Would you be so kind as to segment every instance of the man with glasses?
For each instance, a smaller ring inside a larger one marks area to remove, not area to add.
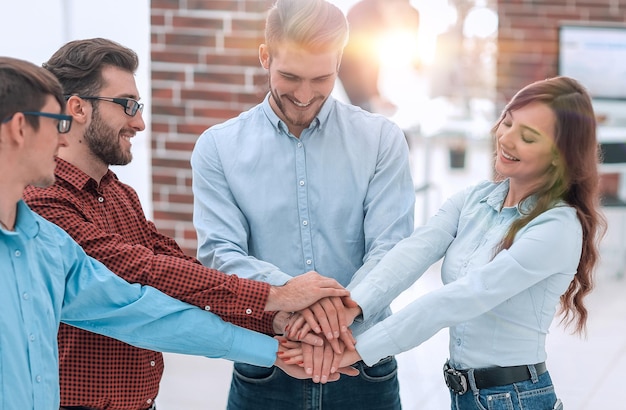
[[[28,116],[36,116],[50,118],[57,120],[57,129],[58,133],[63,134],[69,132],[71,125],[72,121],[72,117],[68,115],[64,114],[59,114],[43,112],[22,111],[21,114]],[[7,123],[13,119],[14,113],[3,120],[2,123]]]
[[[159,233],[152,222],[146,219],[136,192],[129,186],[120,182],[110,169],[109,165],[126,165],[132,160],[131,139],[146,127],[141,113],[142,107],[134,76],[138,65],[137,53],[110,40],[97,38],[70,42],[60,48],[43,66],[60,80],[64,90],[67,112],[74,119],[67,145],[58,152],[55,185],[46,189],[28,188],[25,194],[26,201],[36,212],[65,230],[91,255],[127,281],[151,285],[174,297],[217,314],[227,321],[268,334],[282,333],[288,312],[303,308],[328,295],[347,296],[347,292],[334,281],[311,272],[303,280],[290,282],[284,286],[274,286],[225,274],[203,266],[194,258],[185,255],[173,239]],[[117,341],[62,324],[59,333],[61,405],[69,409],[147,409],[153,407],[163,370],[163,362],[161,353],[136,348]],[[269,311],[283,311],[276,315]]]
[[[215,315],[174,299],[149,286],[132,285],[112,273],[101,263],[85,254],[82,248],[63,230],[31,211],[21,198],[25,186],[47,187],[55,182],[55,157],[59,150],[68,147],[73,118],[62,113],[65,104],[61,86],[51,73],[26,61],[0,56],[0,298],[2,305],[0,312],[0,409],[59,410],[59,385],[57,333],[60,322],[124,341],[144,348],[246,361],[267,366],[274,364],[287,368],[276,356],[278,342],[270,337],[223,322]],[[91,366],[105,378],[106,366],[90,362],[85,356],[83,366]],[[292,367],[288,369],[305,378],[303,369]],[[105,408],[129,408],[106,403]],[[132,394],[133,389],[129,388],[126,394]]]

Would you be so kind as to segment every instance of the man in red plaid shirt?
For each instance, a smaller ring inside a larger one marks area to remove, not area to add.
[[[86,253],[102,262],[111,270],[129,282],[151,285],[174,297],[212,312],[235,324],[268,334],[283,333],[287,312],[301,309],[324,297],[349,295],[336,281],[313,272],[294,279],[283,287],[273,287],[265,283],[240,278],[204,267],[194,258],[185,255],[173,239],[159,233],[152,222],[146,219],[136,192],[129,186],[119,181],[108,166],[128,164],[131,160],[131,139],[145,128],[139,96],[134,77],[138,64],[137,56],[132,50],[105,39],[71,41],[60,49],[43,65],[61,81],[67,101],[66,112],[73,116],[73,126],[68,136],[68,146],[61,148],[57,161],[56,182],[52,187],[41,189],[31,187],[26,190],[24,198],[33,210],[65,230],[85,249]],[[162,353],[132,347],[124,343],[62,324],[59,331],[61,406],[66,409],[90,409],[141,410],[154,408],[163,369]],[[332,329],[339,329],[340,323],[331,323]]]

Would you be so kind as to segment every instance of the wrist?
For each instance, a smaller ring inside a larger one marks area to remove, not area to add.
[[[266,311],[275,311],[280,310],[278,304],[278,302],[280,298],[280,292],[278,287],[274,286],[270,286],[268,296],[266,301],[265,310]]]
[[[290,316],[291,318],[291,313],[280,311],[275,315],[273,322],[273,329],[275,335],[283,335],[285,332],[285,327],[287,326]]]

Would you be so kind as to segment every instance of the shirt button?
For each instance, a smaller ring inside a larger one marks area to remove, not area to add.
[[[210,311],[211,309],[212,308],[208,305],[203,308],[207,311]]]
[[[102,203],[103,201],[104,203],[104,198],[102,197],[98,197],[98,202]]]
[[[152,399],[147,399],[146,402],[147,404],[151,404],[152,403]]]
[[[21,256],[21,252],[18,250],[16,250],[14,254],[16,257],[20,257]]]
[[[459,337],[456,341],[456,345],[458,346],[462,345],[460,344],[462,343],[460,338]]]
[[[302,143],[300,142],[298,142],[297,145],[298,148],[301,148],[302,147]]]
[[[308,224],[308,221],[305,220],[301,223],[305,226],[309,225]]]
[[[252,310],[248,308],[249,309],[246,309],[245,313],[248,315],[252,314]]]
[[[29,294],[27,293],[23,293],[23,298],[24,300],[28,300],[29,298]]]
[[[29,335],[29,340],[32,341],[30,342],[35,341],[35,339],[36,339],[34,335],[30,334],[32,335]]]
[[[301,180],[299,183],[300,186],[304,186],[305,185],[305,181]]]
[[[156,364],[156,362],[154,361],[150,361],[150,364],[153,368]]]
[[[312,263],[312,260],[308,259],[307,261],[306,259],[306,264],[309,265],[313,264]]]
[[[41,382],[42,378],[39,374],[37,377],[36,375],[36,380],[39,384]]]

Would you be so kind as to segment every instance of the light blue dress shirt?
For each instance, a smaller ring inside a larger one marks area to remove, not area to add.
[[[219,317],[174,299],[148,286],[131,285],[109,271],[99,262],[87,256],[83,251],[63,230],[31,211],[21,200],[17,207],[17,219],[14,233],[0,228],[0,298],[2,305],[0,312],[0,410],[26,409],[59,410],[59,399],[57,332],[60,321],[84,329],[122,340],[130,344],[147,349],[230,359],[268,367],[274,363],[278,344],[275,339],[223,322]]]
[[[363,309],[365,317],[374,314],[382,299],[387,303],[413,283],[435,262],[445,256],[441,271],[443,286],[417,299],[404,308],[357,337],[357,350],[367,364],[372,364],[386,356],[409,350],[425,341],[442,329],[448,327],[450,334],[449,347],[451,363],[457,368],[480,368],[494,366],[509,366],[539,363],[546,359],[545,339],[557,308],[560,296],[564,293],[576,272],[582,249],[582,229],[574,208],[562,203],[538,216],[518,232],[511,247],[494,255],[494,251],[512,222],[521,217],[519,207],[502,207],[508,188],[508,180],[500,183],[484,182],[452,196],[425,226],[417,228],[410,237],[397,244],[352,292],[352,296]]]
[[[330,96],[309,127],[297,138],[289,132],[287,126],[271,109],[268,95],[262,103],[235,118],[210,128],[201,135],[192,154],[194,205],[194,224],[198,234],[198,259],[207,266],[240,276],[264,281],[274,285],[281,285],[294,276],[313,270],[346,286],[354,279],[365,277],[371,268],[400,240],[410,235],[413,229],[415,193],[410,173],[408,149],[404,135],[397,125],[383,117],[337,101]]]

